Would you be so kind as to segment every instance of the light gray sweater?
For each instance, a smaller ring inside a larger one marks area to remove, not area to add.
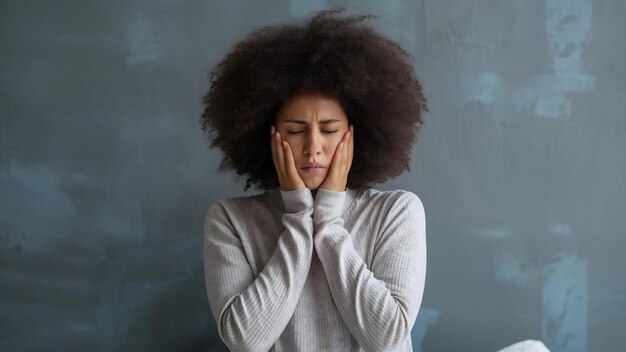
[[[416,195],[407,191],[348,190],[341,192],[319,189],[314,199],[308,188],[286,192],[276,188],[258,195],[220,200],[211,206],[206,216],[204,232],[204,255],[206,287],[210,306],[217,323],[218,335],[232,351],[413,351],[410,334],[422,300],[426,267],[425,215],[422,203]]]

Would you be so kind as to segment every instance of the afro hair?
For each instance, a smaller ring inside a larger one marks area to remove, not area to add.
[[[277,174],[272,160],[269,131],[282,104],[294,96],[304,93],[316,93],[335,98],[339,102],[355,129],[353,162],[346,185],[351,189],[367,188],[397,176],[409,169],[410,153],[422,120],[421,113],[427,109],[421,86],[415,75],[409,54],[398,44],[359,22],[376,16],[366,15],[338,17],[343,8],[317,12],[302,25],[283,25],[262,27],[242,39],[224,59],[215,66],[210,75],[210,90],[203,96],[202,130],[208,133],[212,141],[209,147],[224,151],[219,170],[233,170],[239,175],[247,175],[245,190],[253,186],[266,190],[279,186]]]

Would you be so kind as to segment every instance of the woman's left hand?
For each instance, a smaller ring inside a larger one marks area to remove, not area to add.
[[[341,141],[338,145],[333,156],[329,170],[329,171],[319,188],[333,191],[344,192],[346,189],[348,174],[352,163],[354,146],[353,141],[354,128],[351,124],[348,131],[346,131]]]

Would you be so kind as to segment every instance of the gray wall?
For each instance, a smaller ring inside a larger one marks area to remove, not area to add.
[[[220,154],[210,149],[199,128],[200,98],[208,87],[207,72],[239,38],[258,26],[286,22],[322,8],[345,4],[350,12],[370,11],[381,16],[370,23],[405,46],[412,54],[432,109],[413,152],[411,171],[378,189],[409,189],[420,196],[426,208],[429,261],[424,303],[413,332],[415,351],[493,351],[521,339],[541,339],[553,351],[626,351],[626,280],[624,275],[626,240],[626,2],[619,0],[556,0],[286,1],[0,1],[0,351],[123,351],[223,351],[206,299],[202,263],[202,224],[209,205],[220,198],[245,194],[232,175],[217,172]]]

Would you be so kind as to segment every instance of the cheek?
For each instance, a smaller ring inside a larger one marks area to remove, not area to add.
[[[341,140],[340,138],[336,138],[338,139],[334,139],[330,140],[326,143],[325,150],[326,153],[332,156],[335,152]]]
[[[300,143],[301,144],[299,140],[291,135],[289,135],[285,132],[281,132],[281,138],[282,140],[287,142],[291,148],[291,149],[295,151],[296,149],[300,147]]]
[[[292,152],[294,159],[298,164],[301,163],[303,155],[303,143],[301,139],[293,136],[288,136],[287,138],[283,137],[282,140],[287,142]]]

